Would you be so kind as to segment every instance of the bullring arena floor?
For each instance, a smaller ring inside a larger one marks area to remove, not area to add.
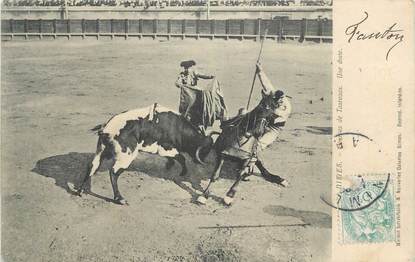
[[[100,197],[86,195],[81,198],[67,192],[82,176],[95,150],[97,137],[88,130],[124,110],[146,106],[156,102],[167,107],[178,108],[179,91],[173,84],[180,69],[179,62],[191,58],[198,62],[199,68],[216,75],[221,83],[230,113],[234,114],[246,104],[259,47],[259,42],[193,40],[177,41],[129,40],[103,41],[89,40],[57,41],[2,42],[2,189],[2,254],[4,261],[321,261],[330,254],[331,229],[331,209],[322,203],[319,197],[330,194],[331,144],[331,44],[265,42],[262,63],[271,80],[293,98],[293,114],[278,142],[263,154],[269,169],[291,182],[291,188],[279,188],[257,176],[242,184],[232,207],[226,208],[219,201],[233,182],[232,178],[236,175],[233,164],[226,164],[222,173],[225,178],[215,183],[211,192],[218,197],[209,200],[206,206],[195,205],[194,200],[199,192],[192,190],[191,185],[201,182],[204,186],[213,168],[213,159],[207,167],[195,164],[188,159],[190,177],[178,184],[179,164],[168,171],[164,169],[165,159],[157,156],[143,155],[119,180],[120,189],[130,206],[121,206],[105,201],[104,197],[112,198],[112,191],[107,170],[93,176],[92,191]],[[275,225],[271,227],[208,228],[220,225]],[[253,104],[258,103],[260,87],[256,85]],[[277,226],[304,223],[309,226]]]

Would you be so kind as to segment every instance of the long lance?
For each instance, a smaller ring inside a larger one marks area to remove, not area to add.
[[[257,72],[255,67],[255,72],[252,83],[251,87],[247,104],[246,108],[247,112],[249,109],[250,101],[252,96],[253,90],[255,83],[257,75]],[[268,28],[266,28],[264,32],[264,34],[261,40],[260,50],[259,53],[256,64],[258,64],[260,62],[263,48],[263,44],[267,34]]]
[[[251,87],[247,104],[246,110],[248,113],[250,102],[252,95],[255,83],[257,75],[257,70],[255,67],[255,71]],[[260,49],[257,60],[256,64],[258,64],[260,62],[263,48],[263,44],[267,34],[268,28],[266,28],[264,32],[264,34],[261,40],[261,44]],[[249,131],[248,130],[250,118],[250,114],[248,114],[248,124],[247,124],[245,132]],[[256,148],[256,145],[255,146]]]

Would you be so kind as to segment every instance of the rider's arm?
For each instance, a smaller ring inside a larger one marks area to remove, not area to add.
[[[275,92],[276,90],[269,79],[266,75],[262,68],[262,67],[258,62],[257,67],[257,73],[259,77],[261,84],[263,88],[263,92],[266,96],[267,95],[271,94],[271,92]]]
[[[212,75],[210,75],[198,72],[199,71],[194,71],[196,77],[203,79],[212,79],[215,77]]]

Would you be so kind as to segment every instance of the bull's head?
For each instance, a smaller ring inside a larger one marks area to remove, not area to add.
[[[221,133],[214,131],[210,131],[212,132],[206,132],[206,136],[203,138],[201,143],[196,150],[195,154],[195,158],[197,162],[203,165],[207,164],[204,161],[207,156],[210,152],[212,148],[214,143],[213,140],[212,135],[219,134]]]

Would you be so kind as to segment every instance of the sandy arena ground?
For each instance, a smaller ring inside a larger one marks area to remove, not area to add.
[[[178,65],[181,60],[193,58],[200,64],[199,68],[216,75],[222,84],[230,113],[235,114],[237,109],[246,105],[259,46],[258,42],[225,41],[217,40],[153,41],[123,40],[105,41],[87,40],[58,41],[2,42],[2,139],[1,143],[2,243],[2,256],[5,261],[247,261],[321,261],[330,255],[331,227],[331,209],[322,203],[319,196],[330,194],[331,142],[331,44],[265,42],[263,54],[263,66],[273,82],[293,98],[293,114],[279,140],[264,153],[265,162],[270,170],[291,182],[291,188],[281,188],[254,175],[249,182],[242,182],[233,207],[225,208],[220,201],[236,176],[234,164],[226,164],[222,173],[224,178],[213,185],[212,192],[217,197],[209,200],[206,206],[199,206],[193,202],[199,192],[192,189],[192,185],[206,184],[214,163],[206,167],[194,164],[188,156],[189,177],[180,181],[178,163],[168,172],[164,167],[167,160],[158,156],[143,155],[119,178],[120,191],[129,202],[130,206],[118,206],[104,199],[113,197],[108,172],[104,170],[92,178],[92,190],[96,195],[73,196],[69,191],[85,174],[86,164],[91,160],[98,138],[87,130],[106,121],[114,114],[130,109],[149,105],[155,102],[168,107],[178,108],[179,91],[173,84],[180,69]],[[222,225],[281,225],[270,227],[224,228],[202,228]],[[252,105],[259,101],[261,88],[257,84]],[[306,222],[309,226],[282,226]]]

